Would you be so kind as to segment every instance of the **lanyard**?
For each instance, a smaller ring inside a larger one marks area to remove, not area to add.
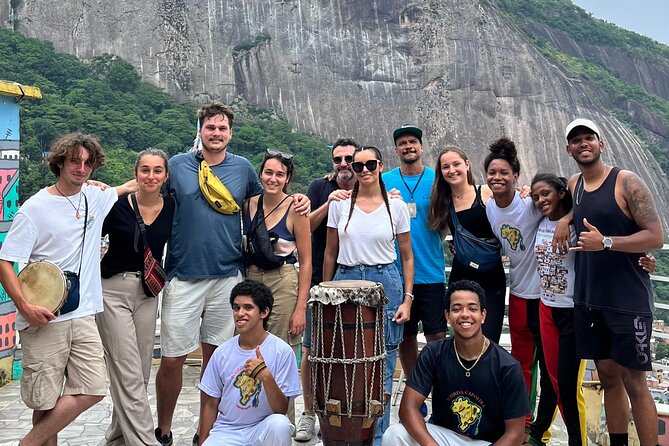
[[[401,169],[399,172],[401,178],[405,186],[410,193],[410,201],[412,202],[414,201],[413,196],[419,184],[422,179],[426,169],[424,167],[422,172],[413,189],[410,189],[401,172]]]

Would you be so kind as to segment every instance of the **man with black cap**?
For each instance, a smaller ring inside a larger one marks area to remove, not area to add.
[[[646,383],[646,371],[652,370],[650,345],[653,307],[653,297],[649,274],[639,266],[638,259],[647,251],[661,247],[663,240],[661,223],[648,186],[633,172],[606,165],[600,157],[606,146],[597,125],[588,119],[576,119],[566,127],[567,152],[577,163],[581,172],[570,179],[569,186],[574,202],[573,219],[578,235],[577,246],[570,249],[577,252],[574,303],[574,321],[578,353],[581,358],[594,359],[604,392],[604,403],[611,446],[628,445],[628,396],[631,403],[633,415],[641,446],[658,445],[658,418],[655,405]]]
[[[428,228],[427,221],[431,190],[435,175],[434,170],[422,164],[422,141],[423,131],[415,125],[405,124],[393,131],[393,137],[400,166],[383,174],[383,179],[388,188],[395,188],[399,190],[403,199],[407,203],[411,219],[411,239],[414,257],[421,260],[415,263],[412,312],[410,320],[404,323],[404,339],[399,348],[399,355],[406,377],[410,375],[418,355],[417,338],[417,324],[421,320],[427,342],[444,338],[446,332],[443,297],[445,292],[444,259],[439,232]]]

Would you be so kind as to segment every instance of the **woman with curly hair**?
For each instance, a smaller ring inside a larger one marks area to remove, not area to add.
[[[557,404],[557,397],[549,377],[543,353],[539,317],[540,288],[534,245],[538,227],[543,215],[534,205],[531,197],[521,198],[520,194],[515,188],[520,172],[520,165],[515,144],[507,137],[503,136],[491,144],[489,153],[484,162],[487,183],[493,194],[493,200],[489,201],[486,207],[486,213],[493,232],[502,245],[502,250],[509,259],[509,326],[511,338],[512,354],[521,364],[530,401],[530,407],[534,407],[536,377],[532,377],[539,362],[541,395],[534,422],[526,421],[526,428],[529,432],[528,442],[535,445],[545,444],[550,438],[550,428]]]

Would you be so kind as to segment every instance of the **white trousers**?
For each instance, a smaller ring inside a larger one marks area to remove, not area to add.
[[[104,312],[97,314],[98,327],[104,348],[110,383],[110,391],[114,407],[111,423],[105,435],[107,445],[143,446],[156,444],[153,428],[153,421],[147,392],[152,360],[158,302],[156,298],[148,297],[144,294],[140,278],[135,273],[122,273],[103,280]]]
[[[429,433],[440,446],[489,446],[491,443],[487,441],[473,439],[463,436],[443,427],[427,423],[426,425]],[[384,434],[382,438],[382,446],[420,446],[413,438],[401,423],[398,423],[389,427]]]
[[[295,429],[286,416],[281,414],[272,414],[256,425],[246,427],[240,426],[235,426],[225,430],[216,430],[216,424],[202,446],[291,446],[293,436]]]

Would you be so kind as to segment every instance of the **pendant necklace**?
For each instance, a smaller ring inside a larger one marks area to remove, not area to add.
[[[81,197],[82,193],[80,190],[79,195],[79,199],[78,206],[75,207],[75,206],[71,200],[66,195],[61,192],[57,185],[58,184],[54,184],[55,189],[69,202],[75,211],[75,215],[77,219],[80,219],[80,214],[79,210],[81,202]]]
[[[483,342],[481,351],[471,367],[467,368],[464,365],[457,350],[457,346],[455,340],[453,342],[454,350],[455,348],[456,357],[460,365],[465,371],[465,377],[469,378],[471,375],[471,371],[477,364],[485,351],[487,338],[485,336]]]

